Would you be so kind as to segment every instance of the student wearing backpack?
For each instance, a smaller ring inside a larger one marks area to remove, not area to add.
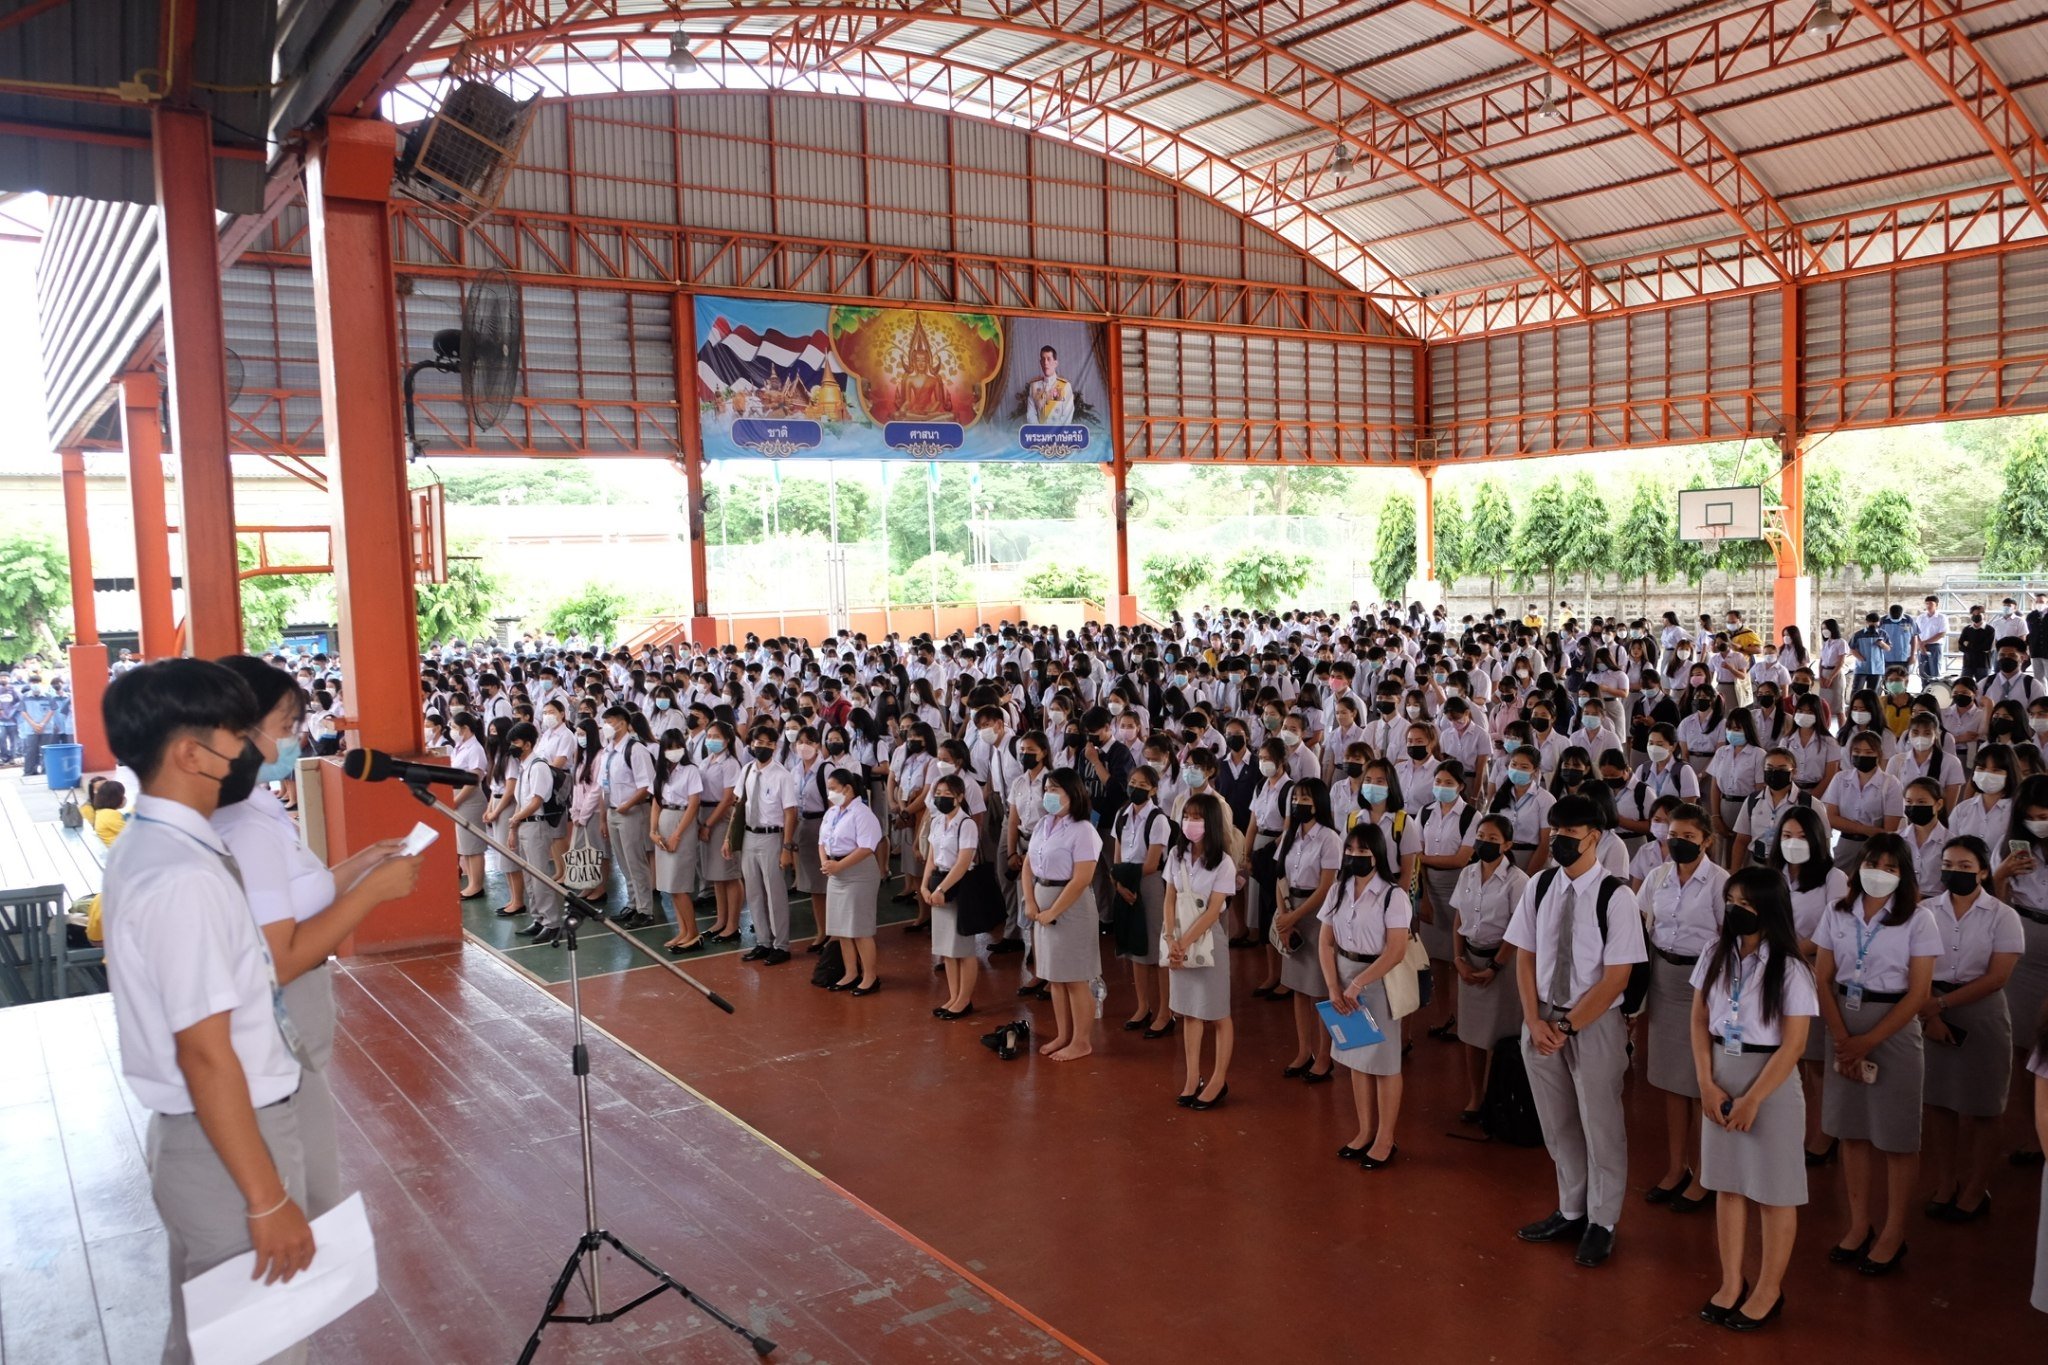
[[[608,747],[603,761],[608,831],[613,852],[627,885],[627,904],[618,918],[622,923],[652,918],[651,845],[647,812],[643,808],[652,798],[654,771],[651,742],[644,717],[636,724],[625,708],[615,705],[605,708],[601,718],[608,732]]]
[[[1793,1249],[1798,1207],[1807,1201],[1806,1170],[1800,1154],[1805,1103],[1796,1064],[1818,1009],[1815,980],[1802,957],[1783,879],[1768,867],[1751,867],[1728,878],[1719,929],[1691,974],[1695,990],[1689,1018],[1690,1050],[1707,1120],[1702,1140],[1700,1183],[1715,1194],[1721,1285],[1699,1312],[1702,1320],[1738,1331],[1754,1331],[1782,1314],[1782,1279]],[[1762,1241],[1758,1278],[1745,1297],[1748,1207],[1759,1205]]]
[[[519,722],[508,732],[506,742],[517,768],[508,829],[512,843],[525,861],[538,867],[547,867],[554,830],[545,810],[553,798],[558,772],[535,752],[540,737],[537,728],[530,723]],[[528,875],[525,879],[525,906],[531,921],[517,932],[532,939],[537,947],[560,942],[564,915],[563,896],[536,876]]]
[[[1668,1166],[1661,1180],[1646,1193],[1644,1200],[1683,1212],[1701,1208],[1705,1195],[1688,1189],[1697,1182],[1700,1094],[1690,1039],[1694,987],[1691,978],[1701,954],[1718,936],[1726,873],[1706,856],[1711,827],[1704,808],[1686,801],[1669,814],[1668,862],[1649,870],[1638,889],[1651,951],[1651,980],[1648,998],[1647,1074],[1652,1085],[1664,1094]]]
[[[1136,1014],[1123,1025],[1126,1032],[1142,1031],[1147,1039],[1165,1036],[1173,1027],[1166,997],[1166,979],[1158,957],[1164,898],[1164,884],[1161,874],[1169,832],[1167,819],[1156,799],[1161,774],[1147,763],[1134,770],[1127,780],[1128,800],[1112,821],[1109,843],[1112,859],[1111,894],[1117,898],[1116,913],[1141,915],[1145,929],[1145,952],[1136,955],[1118,951],[1130,964],[1136,998]]]
[[[1440,1021],[1428,1030],[1429,1036],[1445,1041],[1455,1034],[1458,978],[1451,968],[1456,956],[1453,943],[1455,913],[1450,902],[1463,870],[1472,860],[1470,831],[1479,812],[1463,798],[1467,773],[1458,759],[1442,760],[1431,789],[1431,799],[1417,814],[1420,875],[1416,887],[1417,930],[1431,962],[1434,1011]]]
[[[1520,1015],[1514,987],[1514,949],[1502,939],[1529,878],[1507,855],[1514,829],[1505,815],[1489,814],[1476,821],[1469,850],[1473,858],[1460,872],[1447,904],[1456,917],[1453,938],[1460,997],[1455,1025],[1459,1041],[1465,1045],[1468,1101],[1458,1120],[1463,1124],[1479,1123],[1495,1044],[1517,1033]]]
[[[1576,1241],[1576,1264],[1595,1268],[1610,1256],[1626,1189],[1627,1151],[1621,1088],[1627,1065],[1625,1028],[1620,1009],[1635,966],[1648,959],[1636,897],[1623,880],[1611,876],[1598,864],[1599,810],[1587,799],[1567,795],[1549,810],[1549,850],[1555,866],[1533,878],[1511,920],[1504,940],[1520,950],[1515,963],[1524,1023],[1522,1050],[1557,1178],[1558,1202],[1554,1213],[1517,1231],[1524,1242]]]

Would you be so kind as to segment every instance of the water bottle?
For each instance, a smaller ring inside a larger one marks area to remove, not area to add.
[[[1090,990],[1094,1000],[1094,1017],[1099,1021],[1103,1016],[1103,1009],[1107,993],[1106,984],[1103,978],[1098,976],[1092,979],[1090,985]]]

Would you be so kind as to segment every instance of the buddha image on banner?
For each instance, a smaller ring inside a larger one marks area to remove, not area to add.
[[[699,296],[696,301],[698,407],[705,458],[938,459],[967,461],[1110,460],[1103,328],[1095,323],[1057,318]]]

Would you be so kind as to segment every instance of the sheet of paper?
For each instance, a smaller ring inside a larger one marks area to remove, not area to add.
[[[289,1282],[266,1285],[253,1277],[255,1253],[245,1253],[184,1283],[189,1338],[197,1365],[256,1365],[319,1330],[374,1293],[378,1284],[374,1243],[360,1192],[312,1222],[316,1251],[312,1264]]]
[[[423,822],[418,822],[405,838],[402,852],[404,856],[415,856],[422,852],[439,838],[439,830]]]

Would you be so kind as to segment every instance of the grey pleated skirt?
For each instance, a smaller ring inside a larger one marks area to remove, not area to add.
[[[467,788],[463,796],[452,804],[458,815],[471,822],[481,823],[483,812],[487,803],[487,797],[481,786]],[[483,854],[487,848],[481,836],[458,824],[456,828],[456,852],[458,856],[473,856]]]
[[[1960,1047],[1926,1040],[1923,1104],[1970,1117],[1997,1117],[2004,1113],[2009,1099],[2013,1065],[2013,1028],[2005,994],[1996,992],[1984,999],[1943,1013],[1950,1028],[1966,1034]]]
[[[725,828],[722,820],[714,827],[710,839],[699,839],[699,871],[705,882],[722,882],[739,880],[741,876],[737,859],[725,852]]]
[[[822,815],[800,814],[797,828],[794,879],[794,888],[798,893],[811,894],[822,890],[824,886],[824,875],[820,869],[818,838]]]
[[[1050,983],[1091,981],[1102,975],[1100,922],[1092,887],[1083,891],[1078,900],[1054,922],[1034,924],[1034,971],[1040,979]],[[1036,908],[1041,912],[1050,907],[1067,888],[1034,881]]]
[[[513,833],[510,825],[515,805],[509,801],[502,804],[497,818],[489,823],[488,828],[493,839],[498,843],[509,847],[513,846]],[[509,863],[503,854],[487,847],[488,865],[499,871],[508,873],[518,871],[516,867]]]
[[[1879,1068],[1875,1084],[1847,1080],[1835,1068],[1832,1040],[1825,1050],[1821,1129],[1830,1137],[1868,1141],[1886,1153],[1907,1154],[1919,1152],[1921,1144],[1924,1057],[1922,1029],[1916,1019],[1877,1047],[1867,1058]],[[1874,1027],[1893,1006],[1869,1001],[1854,1010],[1838,991],[1837,998],[1848,1032],[1855,1037]]]
[[[870,856],[844,872],[825,878],[825,932],[830,936],[855,939],[872,937],[876,933],[877,906],[881,877],[881,868],[876,856]]]
[[[1230,970],[1226,937],[1220,917],[1207,936],[1212,962],[1211,966],[1168,968],[1168,1007],[1174,1014],[1203,1021],[1220,1021],[1230,1018]]]
[[[1160,874],[1141,877],[1139,892],[1140,902],[1146,926],[1146,942],[1149,950],[1143,955],[1116,954],[1135,965],[1156,966],[1160,964],[1159,942],[1163,928],[1163,911],[1165,884]]]
[[[1281,954],[1281,984],[1311,1000],[1328,998],[1328,988],[1322,970],[1319,949],[1322,924],[1313,914],[1305,917],[1295,926],[1302,942],[1293,954]]]
[[[1487,985],[1477,986],[1461,981],[1458,986],[1457,1007],[1457,1035],[1462,1043],[1490,1050],[1497,1042],[1517,1035],[1522,1021],[1517,987],[1512,973],[1502,971]],[[1476,956],[1467,951],[1466,964],[1477,971],[1495,967],[1497,958]]]
[[[2030,1036],[2040,1020],[2044,1000],[2048,1000],[2048,924],[2039,923],[2023,915],[2021,919],[2025,943],[2023,954],[2004,990],[2012,1026],[2024,1036]]]
[[[654,850],[654,890],[675,895],[689,896],[695,890],[698,859],[702,844],[692,828],[678,843],[676,851],[672,853],[657,844]],[[659,828],[664,839],[672,837],[681,823],[683,813],[681,809],[665,808],[660,811]]]
[[[344,1192],[339,1163],[336,1107],[327,1072],[332,1057],[336,1026],[331,963],[323,963],[282,986],[283,1002],[306,1053],[296,1103],[305,1158],[307,1200],[306,1215],[315,1218],[340,1203]]]
[[[1352,1049],[1333,1049],[1332,1056],[1334,1061],[1352,1070],[1376,1076],[1398,1075],[1401,1070],[1401,1030],[1399,1021],[1393,1018],[1382,979],[1371,983],[1360,993],[1357,1003],[1367,1011],[1375,1025],[1386,1037],[1379,1043]],[[1340,955],[1337,960],[1341,986],[1347,987],[1371,964],[1354,962]]]
[[[1652,979],[1648,997],[1648,1078],[1653,1086],[1666,1092],[1696,1099],[1701,1096],[1691,1050],[1690,1018],[1694,992],[1688,981],[1692,968],[1671,963],[1653,948],[1651,952]]]
[[[1732,1132],[1709,1120],[1702,1120],[1700,1183],[1707,1189],[1739,1195],[1761,1204],[1780,1207],[1806,1204],[1808,1193],[1804,1152],[1805,1104],[1800,1074],[1795,1067],[1785,1081],[1763,1101],[1751,1130],[1745,1133]],[[1715,1083],[1733,1099],[1739,1099],[1755,1083],[1774,1054],[1753,1052],[1731,1057],[1716,1043],[1711,1057]]]
[[[1434,922],[1424,922],[1418,913],[1414,926],[1431,961],[1449,962],[1454,956],[1453,928],[1457,913],[1451,906],[1451,899],[1462,869],[1423,868],[1421,873],[1426,882],[1434,917]]]

